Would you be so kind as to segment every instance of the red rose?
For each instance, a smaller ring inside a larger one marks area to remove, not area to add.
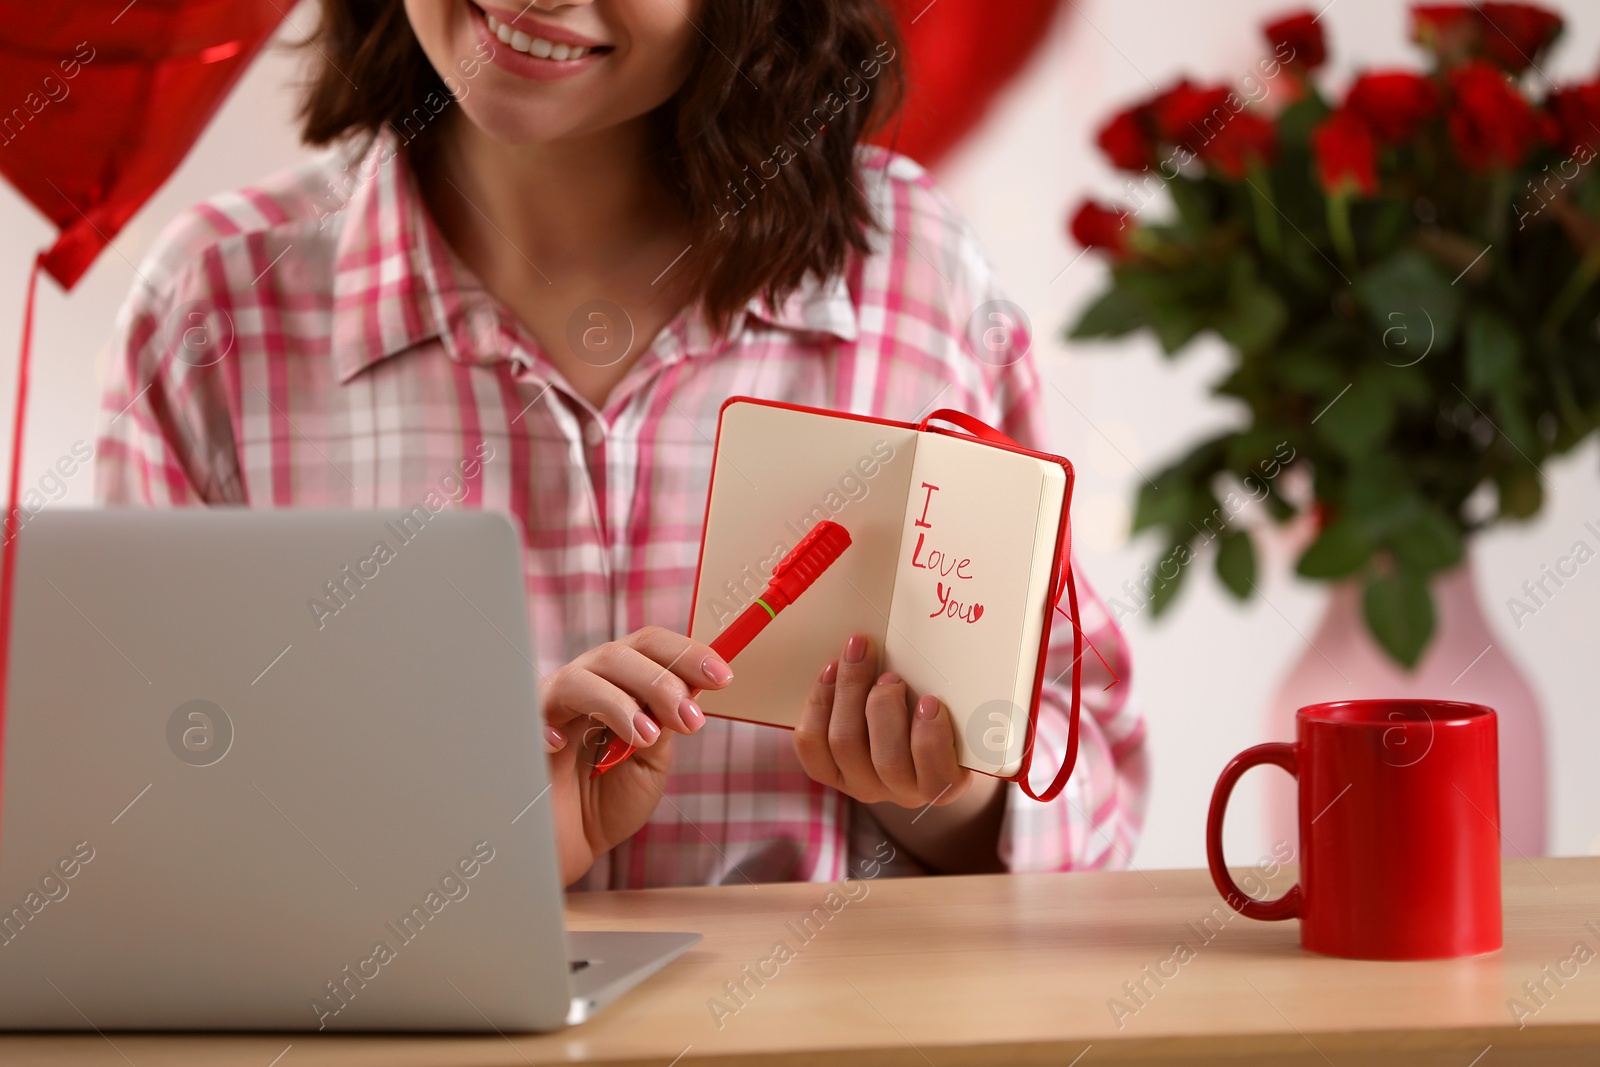
[[[1158,130],[1163,138],[1198,154],[1205,143],[1216,137],[1236,114],[1227,104],[1232,91],[1226,87],[1208,87],[1196,86],[1184,79],[1151,102],[1150,106]]]
[[[1600,78],[1588,83],[1561,88],[1551,93],[1547,106],[1558,127],[1557,142],[1566,153],[1577,154],[1583,148],[1591,156],[1600,152]]]
[[[1103,249],[1119,259],[1129,253],[1128,241],[1131,227],[1131,216],[1126,210],[1119,207],[1104,205],[1094,201],[1085,201],[1073,216],[1070,223],[1070,231],[1073,238],[1086,249]]]
[[[1483,3],[1479,9],[1486,26],[1482,36],[1482,47],[1485,55],[1513,73],[1520,74],[1536,63],[1545,51],[1562,32],[1563,22],[1558,14],[1534,5],[1515,3]]]
[[[1282,63],[1309,70],[1321,66],[1327,58],[1324,36],[1316,15],[1308,10],[1281,17],[1264,25],[1263,32],[1277,59]]]
[[[1411,39],[1432,53],[1442,65],[1450,65],[1465,59],[1478,47],[1484,27],[1482,17],[1473,6],[1450,4],[1446,5],[1416,5],[1412,7]]]
[[[1412,8],[1412,38],[1433,53],[1443,65],[1453,65],[1475,55],[1484,56],[1511,72],[1520,74],[1536,63],[1542,54],[1562,32],[1563,22],[1558,14],[1536,5],[1519,3],[1484,3],[1480,5],[1419,5]]]
[[[1542,144],[1560,146],[1564,146],[1565,142],[1563,125],[1556,115],[1547,110],[1535,110],[1535,116],[1538,132],[1537,141]],[[1571,149],[1575,155],[1578,151],[1578,146],[1574,145]]]
[[[1438,111],[1438,90],[1431,80],[1410,72],[1365,72],[1351,85],[1344,107],[1363,120],[1381,142],[1392,145],[1404,143],[1412,138],[1423,121]]]
[[[1547,136],[1536,111],[1504,72],[1482,60],[1471,60],[1450,72],[1449,83],[1452,95],[1448,116],[1450,134],[1458,155],[1469,168],[1481,171],[1513,168],[1521,164],[1530,151]]]
[[[1372,196],[1378,191],[1377,148],[1372,131],[1361,118],[1347,110],[1338,110],[1312,132],[1311,143],[1319,180],[1325,191],[1331,195],[1351,193],[1362,196]]]
[[[1148,168],[1155,158],[1155,146],[1149,132],[1147,108],[1142,105],[1119,112],[1101,128],[1096,137],[1097,144],[1113,166],[1123,170],[1139,172]]]
[[[1257,162],[1270,164],[1275,157],[1277,148],[1277,129],[1271,121],[1249,111],[1244,111],[1232,116],[1216,136],[1202,146],[1199,152],[1200,158],[1223,176],[1235,181],[1243,179],[1250,164]]]
[[[1271,122],[1245,109],[1245,100],[1227,86],[1196,86],[1185,79],[1150,102],[1147,108],[1161,137],[1188,150],[1209,164],[1221,175],[1238,181],[1253,160],[1269,161],[1276,155],[1277,130]]]

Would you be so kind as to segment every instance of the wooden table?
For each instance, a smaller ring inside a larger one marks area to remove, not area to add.
[[[932,1065],[998,1064],[1375,1065],[1494,1067],[1515,1064],[1600,1065],[1600,858],[1513,861],[1505,867],[1506,946],[1498,955],[1458,961],[1378,964],[1316,957],[1299,950],[1297,923],[1252,923],[1225,910],[1203,871],[1158,871],[853,882],[853,900],[831,885],[794,884],[651,891],[573,896],[571,926],[594,929],[695,929],[706,941],[584,1026],[544,1037],[336,1037],[305,1035],[0,1035],[0,1064],[293,1067],[317,1065],[524,1065],[572,1062],[686,1067],[701,1063]],[[1543,981],[1551,992],[1542,1007],[1528,997],[1522,983]],[[1585,964],[1573,960],[1580,943],[1594,956]],[[1512,1001],[1528,1009],[1519,1029]],[[1145,986],[1136,1000],[1123,983]],[[736,1000],[725,983],[745,985]],[[793,955],[773,952],[781,940]]]

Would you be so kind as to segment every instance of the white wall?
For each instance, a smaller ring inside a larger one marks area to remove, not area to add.
[[[1096,585],[1113,590],[1151,558],[1155,545],[1126,540],[1127,507],[1140,476],[1228,417],[1205,391],[1223,364],[1220,351],[1203,347],[1174,366],[1144,342],[1094,349],[1062,345],[1056,335],[1100,283],[1102,268],[1087,256],[1064,271],[1077,253],[1062,233],[1065,210],[1086,192],[1114,196],[1118,182],[1089,147],[1094,128],[1111,109],[1184,72],[1215,78],[1242,77],[1262,52],[1254,26],[1280,5],[1240,0],[1195,5],[1177,0],[1079,0],[1017,87],[997,107],[990,126],[943,169],[942,179],[972,218],[1015,298],[1033,319],[1047,392],[1057,448],[1076,460],[1082,476],[1077,545]],[[1142,868],[1203,864],[1203,817],[1211,783],[1228,756],[1262,739],[1267,698],[1319,615],[1322,591],[1287,575],[1280,564],[1268,573],[1262,588],[1279,614],[1259,601],[1241,608],[1219,591],[1209,574],[1193,576],[1173,612],[1158,624],[1141,615],[1130,622],[1141,701],[1150,719],[1154,786],[1147,833],[1134,859]],[[173,214],[204,196],[241,185],[304,156],[291,127],[297,55],[277,46],[258,60],[187,161],[68,296],[44,281],[38,305],[35,372],[24,468],[28,485],[79,439],[92,440],[98,376],[114,314],[151,239]],[[1549,714],[1555,795],[1553,845],[1560,854],[1600,851],[1600,779],[1588,769],[1590,754],[1600,749],[1600,718],[1593,714],[1595,622],[1600,616],[1600,573],[1585,573],[1520,632],[1507,625],[1502,603],[1526,577],[1567,548],[1586,519],[1600,519],[1596,448],[1551,471],[1555,492],[1539,522],[1483,538],[1476,561],[1493,622],[1534,681]],[[7,186],[0,188],[0,226],[7,252],[0,263],[0,411],[9,415],[26,272],[33,250],[51,242],[52,229]],[[1325,16],[1340,72],[1355,49],[1366,63],[1407,63],[1402,6],[1389,0],[1336,0]],[[1556,3],[1576,23],[1548,70],[1559,79],[1594,72],[1600,17],[1574,0]],[[1230,825],[1229,854],[1244,864],[1266,849],[1252,809],[1254,784],[1246,780]],[[92,488],[87,472],[70,482],[68,503],[90,504]],[[309,27],[313,11],[302,4],[290,23]]]

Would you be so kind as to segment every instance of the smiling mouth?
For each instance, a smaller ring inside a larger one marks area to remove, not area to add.
[[[515,29],[476,5],[471,5],[485,21],[490,31],[503,43],[518,52],[538,58],[559,62],[569,62],[578,60],[590,55],[602,55],[612,51],[612,46],[601,46],[585,47],[556,42]]]

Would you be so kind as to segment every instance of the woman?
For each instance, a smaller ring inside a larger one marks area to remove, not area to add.
[[[938,406],[963,408],[1034,448],[1043,444],[1037,370],[1028,356],[1002,365],[976,356],[967,321],[998,289],[968,227],[915,164],[858,142],[894,104],[901,51],[879,0],[538,0],[516,8],[452,0],[325,0],[302,115],[306,141],[341,150],[185,213],[159,239],[119,320],[99,450],[98,493],[105,504],[410,507],[452,471],[468,471],[459,506],[503,511],[521,533],[565,882],[590,888],[844,877],[851,873],[1057,869],[1125,863],[1143,812],[1142,721],[1126,706],[1127,652],[1093,595],[1085,595],[1085,631],[1125,682],[1108,690],[1086,669],[1081,755],[1069,789],[1050,805],[956,766],[949,712],[928,698],[914,708],[865,635],[852,635],[817,676],[797,732],[706,718],[687,692],[726,686],[733,672],[704,645],[675,632],[687,618],[718,408],[727,395],[745,394],[904,419]],[[1065,740],[1063,676],[1070,663],[1071,626],[1060,624],[1052,641],[1036,761],[1054,768]],[[591,781],[598,722],[636,742],[641,751],[618,769]]]

